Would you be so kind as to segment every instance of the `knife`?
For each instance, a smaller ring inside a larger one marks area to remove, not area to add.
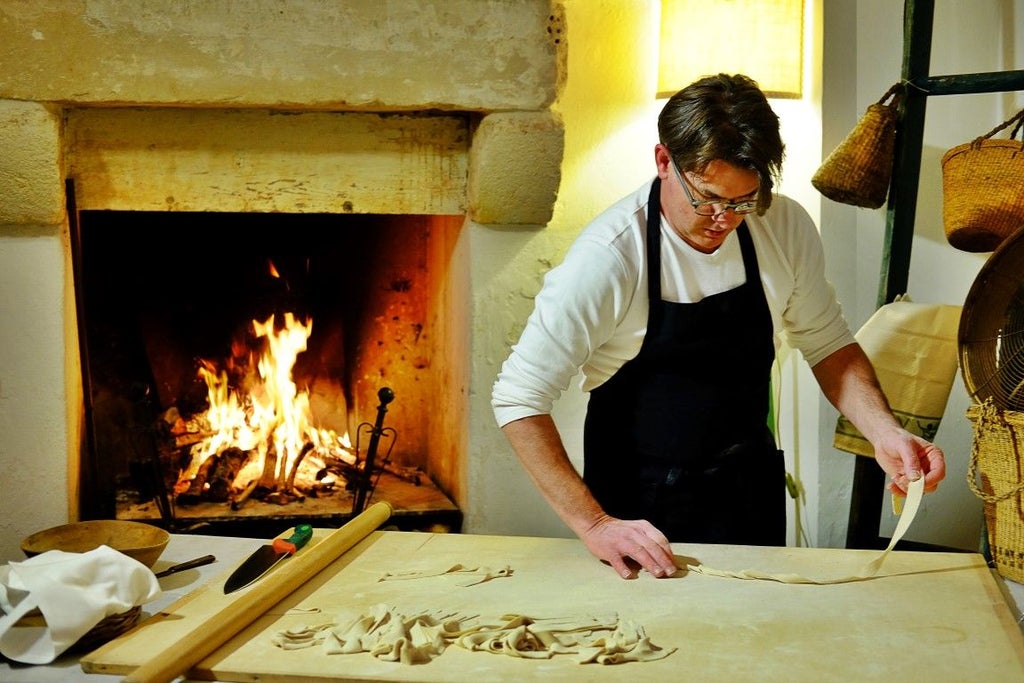
[[[216,560],[214,555],[210,554],[188,561],[173,565],[155,574],[158,579],[168,576],[175,573],[209,564]]]
[[[262,546],[254,552],[229,576],[224,586],[224,593],[228,594],[251,584],[269,571],[279,562],[291,556],[305,545],[312,538],[313,530],[310,524],[300,524],[294,528],[294,532],[287,539],[277,538],[270,544]]]

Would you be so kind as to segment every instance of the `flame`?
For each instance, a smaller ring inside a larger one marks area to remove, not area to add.
[[[325,449],[340,451],[351,461],[349,435],[338,438],[334,431],[313,427],[308,392],[297,387],[291,374],[299,355],[306,350],[312,330],[312,320],[302,322],[289,312],[284,315],[283,326],[278,330],[273,314],[264,321],[252,320],[252,329],[257,339],[263,340],[263,349],[253,367],[245,368],[247,379],[241,393],[230,386],[228,372],[207,360],[201,360],[198,373],[206,383],[209,407],[201,417],[209,426],[209,435],[192,447],[190,464],[179,476],[179,489],[186,488],[207,458],[232,446],[251,454],[234,481],[237,489],[264,476],[265,462],[272,448],[276,458],[273,480],[283,488],[304,447],[311,443],[314,450]],[[307,456],[298,471],[307,470],[306,478],[312,478],[323,463]]]

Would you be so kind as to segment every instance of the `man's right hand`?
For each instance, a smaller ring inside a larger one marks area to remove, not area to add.
[[[507,423],[502,429],[528,473],[547,501],[566,524],[597,558],[611,565],[621,577],[628,579],[636,577],[636,568],[627,566],[630,559],[657,578],[671,576],[676,570],[671,546],[665,536],[646,520],[619,520],[606,514],[592,494],[568,457],[554,422],[549,413],[525,417]]]
[[[677,569],[670,543],[660,531],[646,520],[623,520],[604,515],[598,522],[581,534],[580,538],[591,553],[610,566],[625,580],[637,577],[636,565],[658,578],[672,576]]]

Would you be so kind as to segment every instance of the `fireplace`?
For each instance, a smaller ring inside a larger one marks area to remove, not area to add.
[[[8,546],[39,524],[20,513],[43,499],[47,523],[98,515],[92,489],[101,479],[85,454],[93,437],[87,433],[80,343],[89,341],[76,316],[78,305],[71,252],[72,233],[100,213],[214,215],[239,223],[295,216],[324,217],[345,233],[413,222],[431,231],[430,257],[445,267],[429,269],[439,283],[430,289],[431,341],[429,395],[379,374],[347,385],[347,423],[373,421],[379,388],[395,384],[385,424],[400,428],[391,462],[418,468],[469,518],[485,514],[495,495],[478,483],[484,472],[494,480],[493,444],[498,438],[485,394],[514,325],[503,297],[509,290],[492,272],[505,236],[514,230],[539,230],[549,222],[561,176],[563,133],[560,119],[551,109],[561,87],[566,56],[563,7],[552,0],[411,0],[402,3],[253,0],[242,4],[147,0],[131,13],[115,0],[90,0],[84,3],[17,3],[0,8],[0,63],[10,66],[0,84],[0,146],[9,151],[1,165],[0,256],[16,260],[24,242],[54,256],[46,271],[26,278],[11,300],[46,331],[46,343],[25,353],[43,365],[25,364],[0,389],[28,405],[31,418],[0,435],[10,492],[0,500],[0,516],[14,522],[0,531]],[[133,386],[157,407],[164,406],[156,381]],[[169,237],[151,224],[145,249],[160,249]],[[360,365],[359,353],[343,361],[351,374]],[[315,318],[314,335],[326,331]]]
[[[436,484],[432,449],[458,449],[459,441],[438,433],[430,414],[464,414],[461,395],[443,391],[445,366],[467,362],[444,354],[453,341],[443,338],[450,326],[437,324],[447,313],[433,309],[457,265],[450,262],[463,220],[461,216],[112,211],[78,211],[73,239],[87,423],[82,510],[85,517],[157,521],[172,528],[257,533],[262,525],[294,517],[331,524],[348,518],[374,500],[388,500],[403,525],[459,528],[459,510]]]

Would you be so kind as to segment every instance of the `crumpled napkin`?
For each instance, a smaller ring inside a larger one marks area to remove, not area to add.
[[[153,572],[143,564],[106,545],[84,553],[73,553],[57,550],[50,550],[21,562],[11,562],[0,568],[0,653],[9,659],[28,664],[45,664],[50,663],[106,617],[121,613],[161,596],[161,589]],[[39,609],[46,623],[40,626],[14,626],[19,620],[35,608]]]

